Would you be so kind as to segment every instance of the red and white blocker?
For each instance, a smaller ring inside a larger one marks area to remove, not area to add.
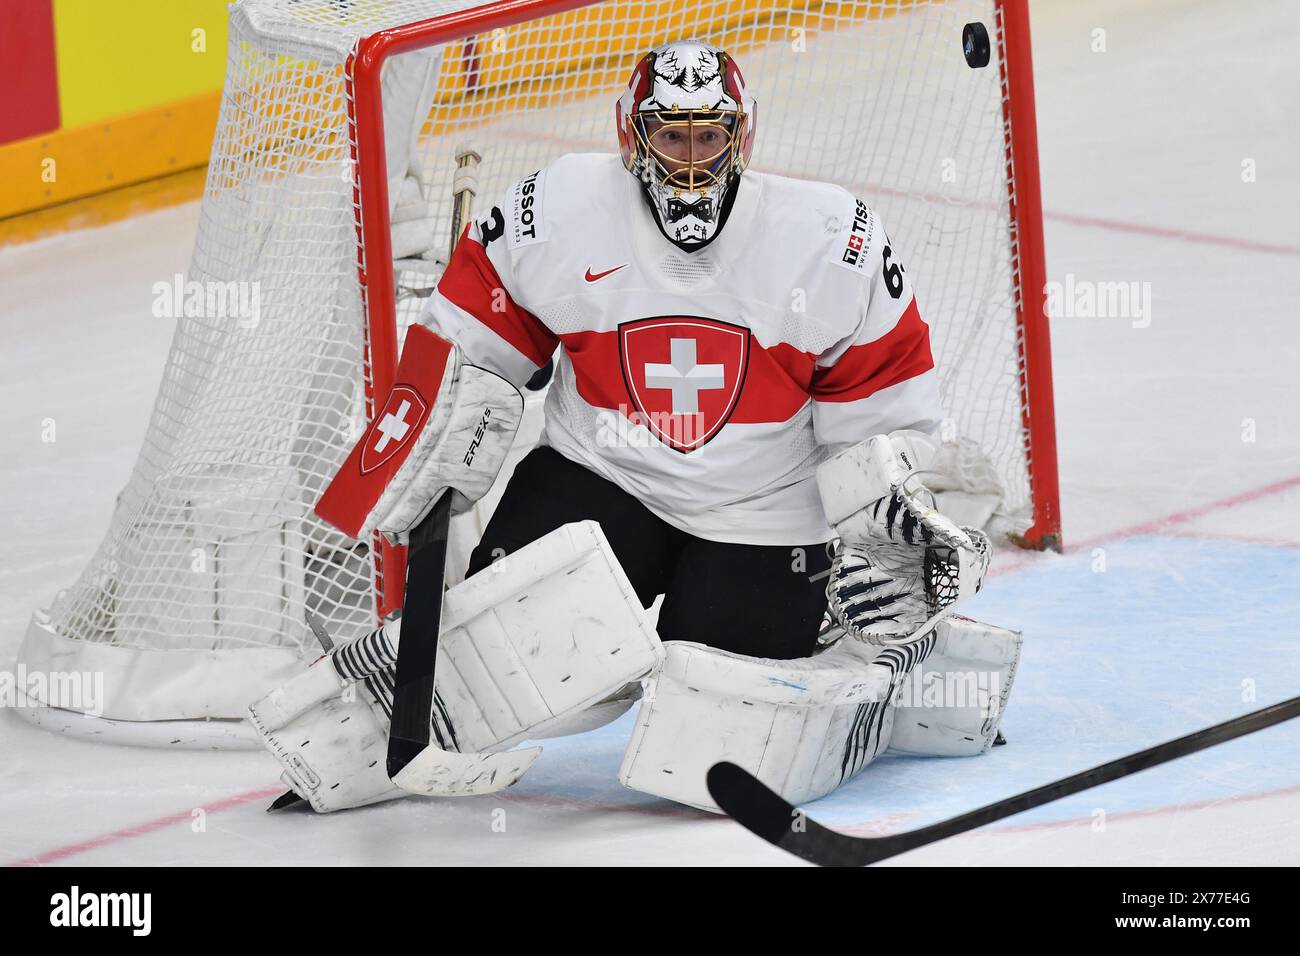
[[[466,363],[458,346],[423,326],[414,326],[408,332],[395,380],[383,406],[315,506],[316,515],[350,536],[364,538],[376,530],[399,542],[428,512],[447,488],[457,495],[452,511],[462,511],[488,491],[507,456],[522,415],[523,400],[518,390],[498,374]]]

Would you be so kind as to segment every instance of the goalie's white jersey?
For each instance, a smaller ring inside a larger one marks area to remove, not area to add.
[[[746,171],[721,235],[702,250],[684,253],[660,234],[635,181],[612,154],[569,155],[518,182],[486,214],[480,206],[421,320],[460,345],[470,360],[521,385],[561,347],[545,409],[544,442],[623,488],[675,527],[708,540],[753,544],[812,544],[832,538],[812,474],[831,449],[899,428],[935,431],[942,415],[928,334],[906,275],[893,256],[882,224],[866,205],[838,187]]]

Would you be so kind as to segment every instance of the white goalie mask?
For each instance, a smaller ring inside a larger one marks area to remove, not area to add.
[[[728,215],[738,179],[751,158],[756,117],[754,99],[748,95],[740,69],[726,52],[696,40],[665,44],[642,57],[615,109],[622,157],[627,169],[640,180],[652,213],[665,237],[687,251],[704,247],[719,233]]]

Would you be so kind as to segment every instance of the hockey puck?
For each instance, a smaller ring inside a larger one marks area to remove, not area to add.
[[[985,67],[989,64],[991,55],[990,39],[987,30],[981,22],[971,22],[964,26],[962,36],[963,52],[969,67],[976,69]]]

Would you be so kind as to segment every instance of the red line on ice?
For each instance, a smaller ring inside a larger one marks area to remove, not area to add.
[[[1061,212],[1045,211],[1044,218],[1070,224],[1210,245],[1217,245],[1242,250],[1300,257],[1300,246],[1269,243],[1217,234],[1199,233],[1178,229]]]
[[[1227,796],[1106,814],[1105,819],[1108,824],[1115,821],[1127,820],[1214,808],[1219,806],[1300,795],[1300,785],[1272,790]],[[1039,822],[989,828],[989,832],[1003,833],[1058,829],[1091,825],[1094,819],[1090,816],[1064,820]]]
[[[6,865],[11,866],[36,866],[59,862],[70,857],[161,830],[174,825],[192,820],[195,809],[200,809],[206,814],[213,814],[252,802],[273,798],[284,791],[283,785],[244,792],[197,808],[192,808],[146,822],[114,831],[18,860]]]
[[[1074,553],[1104,544],[1139,535],[1160,533],[1218,511],[1224,510],[1300,487],[1300,474],[1256,488],[1199,505],[1155,519],[1072,543],[1066,544],[1065,553]],[[1037,556],[1025,556],[997,568],[991,572],[991,576],[1010,573],[1031,565],[1035,562]],[[1278,542],[1276,546],[1285,546],[1285,542]]]
[[[209,814],[276,797],[285,791],[282,785],[240,793],[205,806],[189,809],[14,861],[5,865],[11,867],[35,866],[59,862],[69,857],[142,836],[191,820],[194,809],[200,809]],[[727,821],[727,817],[680,805],[623,805],[593,800],[567,798],[557,794],[514,793],[504,797],[511,804],[529,804],[565,810],[598,810],[686,820],[696,819],[700,822]]]

